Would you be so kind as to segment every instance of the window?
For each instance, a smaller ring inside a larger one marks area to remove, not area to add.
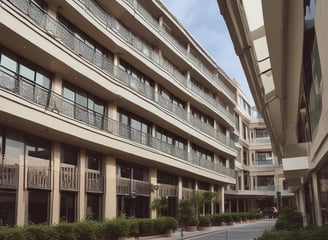
[[[270,152],[257,152],[255,153],[256,157],[256,160],[257,164],[273,164],[272,154],[271,150]]]
[[[45,105],[47,100],[48,90],[51,89],[51,74],[39,67],[35,65],[16,54],[4,48],[0,48],[0,78],[8,80],[1,84],[6,84],[4,87],[21,95],[29,100],[36,101]],[[19,75],[23,78],[18,78]]]
[[[200,83],[196,80],[193,78],[191,78],[191,82],[193,86],[192,85],[193,89],[195,87],[199,90],[203,92],[203,94],[205,94],[209,96],[210,97],[215,100],[215,94],[212,92],[207,88]]]
[[[118,160],[117,165],[117,173],[119,177],[126,178],[131,178],[137,180],[149,182],[149,177],[148,172],[149,172],[148,168],[137,164],[133,164],[122,160]]]
[[[240,132],[239,116],[236,112],[235,114],[235,128],[238,133]]]
[[[67,103],[67,108],[71,113],[74,118],[102,129],[104,128],[104,119],[106,115],[106,105],[104,101],[66,82],[65,82],[63,86],[62,93],[63,97],[68,100]]]
[[[207,115],[203,113],[197,109],[195,107],[191,106],[191,113],[194,117],[207,124],[212,126],[213,128],[214,126],[214,119]]]
[[[174,107],[179,107],[177,108],[185,109],[186,107],[186,103],[171,93],[163,87],[159,85],[159,87],[158,92],[160,96],[161,96],[170,103],[172,103]]]
[[[214,153],[199,146],[194,144],[192,144],[192,151],[193,155],[198,157],[199,158],[204,159],[208,161],[213,162],[214,160]]]
[[[121,136],[128,138],[134,141],[139,142],[146,145],[149,145],[149,139],[151,131],[151,124],[147,121],[129,112],[122,109],[119,109],[118,113],[119,115],[119,122],[123,124],[121,125],[120,129],[120,132]]]
[[[156,132],[156,138],[163,142],[167,143],[167,144],[175,146],[175,147],[183,150],[185,147],[186,141],[183,139],[161,128],[157,127]]]
[[[274,186],[274,176],[257,176],[257,185],[260,186]]]
[[[39,159],[50,160],[51,154],[51,146],[48,142],[40,140],[40,141],[32,139],[27,139],[26,148],[26,155],[30,157],[38,158]]]
[[[303,51],[303,85],[301,89],[303,91],[299,109],[298,130],[298,134],[299,142],[304,142],[311,141],[313,136],[314,135],[321,116],[322,108],[322,97],[321,93],[322,89],[322,75],[320,57],[316,35],[314,21],[315,5],[315,1],[311,0],[312,1],[304,1],[305,14],[304,19],[304,24],[305,28],[304,32]]]
[[[76,219],[76,194],[71,192],[63,192],[61,193],[60,204],[60,220],[63,221],[70,222],[74,222]]]
[[[100,170],[101,168],[101,163],[102,155],[98,153],[92,152],[87,152],[86,156],[87,156],[88,165],[88,169],[96,170]]]
[[[67,36],[61,39],[65,44],[82,56],[99,67],[104,69],[108,63],[108,59],[113,64],[113,54],[104,47],[95,41],[69,21],[62,15],[59,12],[57,16],[60,23],[65,26],[67,32],[66,34]],[[76,41],[72,41],[72,37],[76,37]],[[74,46],[72,42],[76,44]]]
[[[168,184],[173,185],[177,185],[178,181],[178,177],[176,175],[169,173],[161,171],[158,171],[157,174],[157,183]]]
[[[255,129],[255,132],[256,138],[264,138],[269,136],[267,129]]]
[[[139,80],[139,83],[145,86],[147,86],[153,88],[154,88],[154,81],[150,78],[138,70],[128,63],[121,59],[120,62],[120,66],[119,64],[120,69],[121,69],[129,75],[133,77],[134,79]]]
[[[243,139],[246,140],[248,139],[248,128],[246,124],[244,123],[242,123],[242,131]]]
[[[61,148],[61,156],[60,154],[61,163],[63,163],[77,166],[78,160],[78,151],[75,147],[66,145],[62,145]]]

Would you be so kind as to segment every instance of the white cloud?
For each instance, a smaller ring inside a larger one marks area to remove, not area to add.
[[[220,13],[217,2],[216,0],[161,0],[162,2],[183,25],[214,60],[227,74],[231,78],[235,78],[240,84],[243,91],[249,98],[253,105],[253,100],[251,96],[245,76],[238,57],[236,56],[234,48],[223,18]]]

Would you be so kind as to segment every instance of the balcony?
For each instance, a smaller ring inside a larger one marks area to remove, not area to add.
[[[140,131],[132,128],[98,113],[90,110],[63,97],[18,75],[0,67],[0,88],[10,92],[28,101],[38,105],[49,111],[51,111],[60,115],[74,119],[82,123],[117,136],[145,145],[163,152],[170,155],[190,162],[203,167],[229,176],[234,177],[234,170],[223,167],[205,160],[189,156],[187,151],[161,141],[158,139]]]
[[[104,191],[104,178],[100,172],[99,170],[94,170],[88,169],[86,172],[86,192],[93,193],[103,193]]]
[[[188,52],[185,46],[184,46],[178,41],[168,32],[167,32],[165,28],[161,26],[157,20],[153,18],[151,14],[137,2],[134,4],[130,4],[137,12],[141,16],[145,18],[146,22],[148,22],[150,26],[157,30],[167,41],[166,43],[170,44],[172,49],[177,50],[184,56],[184,59],[188,59],[192,63],[194,68],[201,72],[203,74],[216,86],[220,86],[223,90],[223,92],[229,96],[232,100],[236,101],[237,97],[236,98],[236,93],[232,92],[223,82],[200,61],[199,58]],[[94,13],[95,17],[98,16]],[[78,0],[81,1],[83,0]]]
[[[178,195],[178,191],[177,186],[168,184],[158,184],[159,186],[158,190],[156,191],[158,191],[158,195],[160,198],[171,197],[177,197]]]
[[[145,85],[113,64],[113,60],[107,56],[96,51],[76,37],[64,26],[48,15],[32,3],[24,5],[25,0],[23,1],[11,0],[19,9],[35,20],[38,25],[48,33],[54,37],[80,56],[84,57],[88,61],[105,71],[115,78],[122,82],[132,89],[150,99],[165,107],[177,116],[185,120],[187,115],[185,115],[183,110],[177,108],[173,108],[168,105],[165,105],[161,99],[155,97],[155,92],[153,88]],[[229,112],[214,99],[191,84],[190,89],[207,102],[229,119],[231,125],[233,121],[233,115]],[[178,70],[174,70],[174,67],[169,67],[176,80],[186,86],[186,78]],[[159,61],[166,66],[170,64],[164,59]],[[96,8],[90,6],[95,3],[87,1],[89,2],[88,8],[94,9]],[[103,19],[107,19],[111,24],[111,17],[109,16]],[[112,25],[112,29],[122,29],[123,26],[118,28]],[[120,23],[116,21],[114,25]],[[132,43],[136,41],[129,41]],[[214,134],[210,134],[211,137]],[[208,130],[206,133],[209,134]],[[155,53],[151,55],[154,56]]]
[[[185,199],[190,199],[194,196],[195,192],[195,190],[190,188],[184,188],[183,186],[182,191],[182,198]]]
[[[2,164],[4,165],[0,165],[0,189],[2,188],[13,189],[17,189],[18,185],[18,181],[19,171],[18,165],[6,165]]]
[[[119,75],[120,70],[114,67],[113,60],[106,56],[99,53],[76,37],[64,26],[55,19],[50,16],[36,5],[26,0],[10,0],[18,9],[28,16],[40,27],[56,39],[60,41],[69,48],[93,64],[127,84],[127,79],[125,78],[121,79]],[[74,0],[90,13],[93,18],[107,31],[112,31],[117,34],[135,49],[151,60],[155,64],[159,65],[159,67],[165,69],[177,82],[185,87],[187,86],[190,91],[193,91],[193,87],[187,85],[187,78],[176,69],[169,61],[162,57],[147,44],[137,37],[111,16],[104,12],[94,1],[84,1]],[[229,119],[233,123],[233,115],[212,98],[208,97],[204,92],[200,93],[197,90],[196,95],[200,96],[211,105],[213,106]],[[231,90],[226,87],[224,89],[226,93],[232,94],[235,100],[236,95],[231,92]],[[138,89],[143,92],[143,87]]]
[[[116,194],[119,195],[126,195],[134,197],[139,195],[142,196],[149,196],[150,194],[150,183],[148,182],[132,179],[133,180],[126,178],[116,178]]]
[[[38,189],[49,190],[51,189],[51,173],[49,168],[37,167],[36,166],[30,167],[29,165],[27,172],[27,187],[30,188]]]
[[[61,190],[72,191],[78,191],[79,189],[79,175],[78,171],[79,169],[75,166],[73,166],[65,164],[61,164],[60,171],[60,188]]]
[[[270,137],[263,137],[259,138],[254,138],[252,139],[252,143],[257,144],[270,144],[271,142]]]

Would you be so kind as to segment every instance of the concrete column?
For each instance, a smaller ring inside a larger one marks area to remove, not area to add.
[[[179,176],[178,181],[178,200],[181,200],[183,195],[182,194],[183,189],[182,184],[183,183],[182,180],[182,176]]]
[[[214,203],[215,202],[211,201],[211,214],[214,214]],[[214,186],[212,183],[210,186],[210,192],[213,193],[214,193]]]
[[[117,105],[117,103],[116,102],[112,102],[108,104],[108,117],[115,120],[118,120]]]
[[[238,214],[239,212],[239,199],[237,199],[236,202],[236,210]]]
[[[317,226],[322,226],[322,216],[320,200],[318,185],[317,173],[312,173],[312,180],[313,188],[314,204],[315,210],[316,222]]]
[[[157,169],[153,168],[150,168],[149,173],[150,180],[150,184],[154,186],[155,185],[157,185]],[[155,200],[153,199],[159,198],[158,194],[158,190],[152,189],[150,192],[150,205],[151,207],[151,203]],[[151,209],[150,214],[150,218],[152,218],[152,219],[157,217],[157,213],[156,209]]]
[[[24,225],[28,223],[28,192],[25,187],[24,184],[24,176],[27,174],[24,174],[25,169],[24,168],[24,153],[23,150],[19,156],[19,164],[18,162],[19,168],[18,184],[17,193],[17,209],[16,213],[17,225],[22,226],[20,225]],[[19,148],[24,149],[23,143]]]
[[[224,213],[225,211],[225,206],[224,191],[224,187],[222,186],[218,186],[218,199],[220,203],[220,214]]]
[[[77,211],[77,220],[80,221],[86,218],[86,206],[87,202],[86,201],[85,185],[85,181],[86,161],[86,153],[84,149],[82,149],[80,150],[79,173],[79,190],[78,194]]]
[[[104,186],[105,188],[105,192],[103,200],[103,204],[104,208],[103,210],[104,214],[104,219],[111,219],[116,217],[117,213],[116,214],[117,209],[116,192],[116,159],[110,156],[106,156],[104,160],[103,169],[104,170],[105,182]]]
[[[62,93],[62,88],[63,82],[62,78],[57,75],[56,74],[52,85],[52,90],[56,93],[61,95]]]
[[[52,191],[51,194],[51,198],[50,205],[51,203],[50,214],[50,224],[55,224],[59,223],[60,217],[60,144],[56,141],[53,145],[53,150],[52,163],[53,185]]]
[[[303,218],[303,226],[307,226],[307,217],[305,209],[305,198],[304,191],[304,187],[303,184],[299,190],[298,189],[299,193],[299,200],[298,198],[299,204],[299,208],[300,206],[299,210],[302,214]]]
[[[157,83],[155,83],[154,88],[154,98],[155,102],[156,102],[160,101],[158,99],[158,97],[159,93],[158,95],[159,90],[158,92],[159,86],[159,84]]]
[[[187,116],[187,120],[190,121],[191,110],[190,109],[190,103],[191,102],[187,101],[186,106]]]
[[[244,183],[245,185],[244,180],[244,172],[242,169],[241,174],[241,185],[239,189],[243,191],[245,188]]]

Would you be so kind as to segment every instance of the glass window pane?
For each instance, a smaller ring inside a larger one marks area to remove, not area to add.
[[[139,122],[139,121],[135,119],[131,119],[131,127],[134,129],[142,131],[141,130],[141,122]]]
[[[60,158],[62,163],[73,165],[75,165],[76,167],[78,160],[78,152],[75,148],[67,146],[62,146],[61,149],[61,154]]]
[[[31,69],[28,67],[21,64],[19,67],[19,74],[25,78],[30,80],[32,81],[36,80],[34,79],[35,75],[35,72]]]
[[[36,75],[36,80],[35,78],[36,83],[48,89],[50,89],[51,81],[49,78],[41,73],[37,72]]]
[[[75,92],[70,89],[66,87],[64,87],[63,90],[63,96],[68,99],[72,101],[75,101]]]
[[[2,66],[16,73],[17,71],[17,62],[11,58],[10,58],[7,56],[3,54],[1,56],[1,66]]]
[[[79,105],[83,106],[87,108],[87,97],[86,93],[85,93],[81,91],[77,91],[76,96],[76,103],[81,104]]]

